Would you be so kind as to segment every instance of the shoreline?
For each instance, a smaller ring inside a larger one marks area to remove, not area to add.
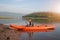
[[[19,40],[20,32],[19,32],[15,30],[9,29],[9,26],[8,25],[0,24],[0,40]]]

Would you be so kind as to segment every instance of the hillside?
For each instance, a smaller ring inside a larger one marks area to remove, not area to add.
[[[59,19],[60,15],[59,14],[51,12],[36,12],[23,16],[23,19],[27,19],[27,21],[30,17],[31,19],[32,17],[33,21],[37,22],[35,21],[40,22],[47,22],[52,21],[50,22],[54,21],[58,21],[59,23],[60,17]]]

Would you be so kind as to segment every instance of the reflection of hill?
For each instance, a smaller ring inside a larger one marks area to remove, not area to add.
[[[46,22],[50,21],[51,22],[60,22],[59,20],[60,20],[59,16],[60,18],[60,15],[59,14],[51,12],[34,12],[36,13],[32,13],[28,15],[23,16],[23,18],[27,19],[31,18],[35,21],[42,22],[40,21]]]

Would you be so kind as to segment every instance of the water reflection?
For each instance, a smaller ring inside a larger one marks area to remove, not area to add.
[[[54,29],[50,30],[46,30],[36,31],[31,32],[33,31],[27,31],[29,32],[25,31],[28,35],[28,36],[27,40],[33,40],[34,33],[37,32],[37,33],[40,32],[53,32],[55,30]],[[25,40],[27,39],[22,38]]]
[[[58,18],[55,19],[53,18],[41,19],[40,18],[38,19],[34,18],[36,19],[32,18],[33,23],[60,23],[60,18],[56,19]],[[29,17],[27,18],[23,18],[22,16],[22,20],[24,20],[28,21]]]
[[[27,32],[29,37],[29,40],[32,40],[33,32]]]
[[[37,31],[31,32],[32,31],[28,32],[27,32],[29,37],[28,40],[32,40],[33,38],[33,36],[34,32],[39,32]],[[53,32],[55,30],[53,29],[51,30],[44,30],[38,31],[41,32]]]

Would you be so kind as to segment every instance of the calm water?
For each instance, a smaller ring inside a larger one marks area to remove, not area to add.
[[[21,40],[60,40],[60,23],[53,23],[54,26],[55,24],[55,30],[54,30],[51,32],[21,32],[21,34],[19,38]],[[21,25],[25,25],[26,24],[24,20],[20,19],[0,19],[0,23],[6,24],[10,25],[8,24],[14,24]]]
[[[20,25],[24,24],[25,26],[26,23],[27,22],[21,19],[0,19],[0,23],[9,25],[10,24],[15,24]]]

